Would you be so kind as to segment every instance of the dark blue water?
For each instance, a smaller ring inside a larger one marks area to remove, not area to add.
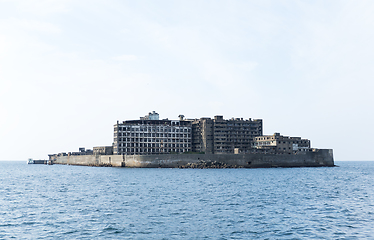
[[[287,168],[265,169],[143,169],[105,168],[53,165],[28,165],[24,162],[0,162],[0,239],[159,239],[374,239],[374,162],[338,162],[339,168]]]

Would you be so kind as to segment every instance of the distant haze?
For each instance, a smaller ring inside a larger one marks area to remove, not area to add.
[[[160,118],[177,119],[181,113],[187,118],[213,117],[221,114],[225,117],[263,118],[264,134],[280,133],[289,136],[298,136],[310,139],[313,147],[334,149],[335,160],[374,160],[370,152],[373,143],[374,59],[374,1],[130,1],[92,1],[0,0],[0,160],[25,160],[30,157],[45,159],[49,153],[76,151],[81,147],[112,145],[113,125],[119,120],[137,119],[154,110],[160,114]]]

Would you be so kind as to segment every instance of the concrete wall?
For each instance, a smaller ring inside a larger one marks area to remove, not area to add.
[[[100,164],[103,165],[111,166],[116,167],[123,167],[124,165],[124,156],[122,155],[101,155],[100,158]]]
[[[307,152],[295,155],[296,154],[219,154],[189,154],[167,155],[158,155],[128,156],[124,156],[125,164],[126,167],[164,167],[169,168],[186,166],[188,163],[207,162],[217,162],[232,166],[250,168],[273,167],[299,167],[334,166],[333,154],[332,150],[326,149],[319,149],[319,151],[313,152]]]
[[[59,164],[77,165],[92,166],[98,165],[100,162],[100,155],[71,155],[69,156],[59,156],[54,163]]]
[[[53,162],[56,164],[79,165],[86,166],[109,166],[120,167],[124,166],[124,159],[122,155],[72,155],[70,156],[63,156],[57,157],[56,161]]]
[[[171,168],[184,167],[191,163],[212,162],[218,162],[230,167],[258,168],[275,167],[307,167],[330,166],[334,166],[333,153],[332,149],[318,149],[312,152],[302,152],[298,154],[265,154],[261,153],[251,154],[173,154],[151,155],[92,155],[70,156],[64,156],[58,157],[55,163],[60,164],[95,166],[135,167],[142,168],[156,168],[160,167],[165,168]]]

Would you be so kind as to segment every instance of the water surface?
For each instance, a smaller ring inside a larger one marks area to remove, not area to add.
[[[24,162],[0,162],[0,238],[33,239],[191,239],[374,239],[374,162],[337,162],[340,167],[251,169],[150,169],[104,168],[60,165],[28,165]]]

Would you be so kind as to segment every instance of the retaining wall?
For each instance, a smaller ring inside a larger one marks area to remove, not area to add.
[[[309,152],[304,152],[297,154],[265,154],[261,153],[251,154],[173,154],[151,155],[77,155],[56,157],[58,158],[53,163],[60,164],[92,166],[105,166],[126,167],[149,168],[175,168],[188,166],[190,164],[195,164],[207,162],[211,163],[212,162],[219,163],[229,167],[259,168],[276,167],[309,167],[330,166],[334,166],[333,153],[333,149],[316,149],[315,151]]]

